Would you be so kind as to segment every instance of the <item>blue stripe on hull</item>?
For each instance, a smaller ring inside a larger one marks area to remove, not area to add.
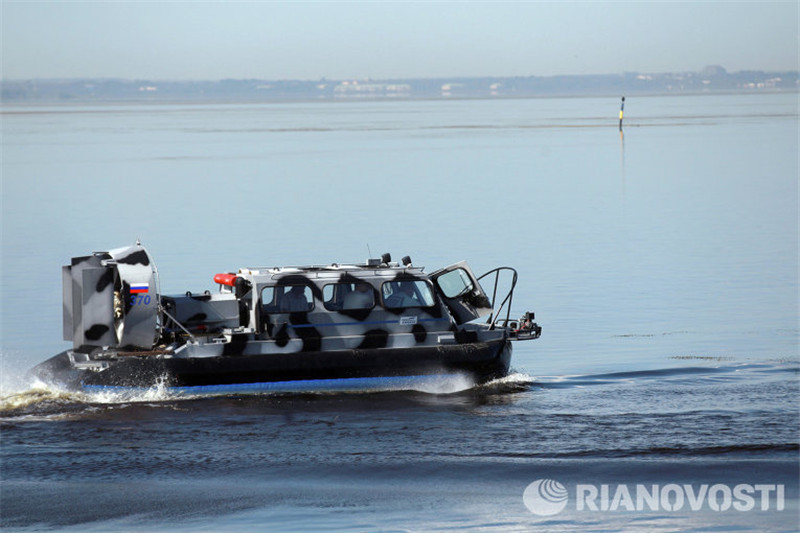
[[[191,386],[165,387],[166,393],[182,395],[241,394],[273,393],[334,392],[380,390],[413,390],[423,386],[429,386],[438,384],[443,380],[463,378],[463,374],[433,374],[425,375],[349,378],[283,381]],[[136,387],[93,385],[82,385],[82,389],[87,392],[117,392],[122,393],[145,392],[154,387]]]

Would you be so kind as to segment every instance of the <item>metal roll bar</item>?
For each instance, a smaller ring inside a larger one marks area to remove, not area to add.
[[[516,285],[518,276],[516,270],[510,267],[498,267],[483,274],[477,278],[478,281],[494,273],[495,274],[494,283],[492,294],[491,304],[493,311],[489,316],[486,324],[491,324],[490,329],[494,329],[495,325],[495,316],[500,316],[502,310],[506,303],[508,303],[505,320],[506,324],[510,319],[511,306],[513,298],[513,292]],[[501,271],[509,271],[512,273],[511,286],[505,297],[500,304],[496,311],[494,312]]]

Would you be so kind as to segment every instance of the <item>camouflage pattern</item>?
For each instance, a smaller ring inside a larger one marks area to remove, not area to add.
[[[436,286],[421,268],[393,266],[376,267],[335,265],[324,267],[296,267],[276,269],[239,269],[238,276],[247,282],[251,290],[240,299],[247,310],[242,317],[238,330],[224,331],[225,343],[231,343],[236,337],[237,353],[244,355],[394,348],[406,348],[452,344],[463,341],[469,334],[470,328],[459,328],[447,307],[439,298],[431,298],[431,305],[418,304],[413,307],[387,307],[383,292],[386,286],[398,283],[419,282],[428,287],[432,295],[437,293]],[[344,309],[336,302],[323,298],[327,287],[355,284],[367,284],[373,292],[374,307],[358,309]],[[264,290],[272,288],[280,293],[291,286],[303,286],[312,297],[307,311],[282,312],[279,307],[263,301]],[[176,356],[198,357],[210,350],[208,345],[187,345],[176,352]],[[503,338],[504,331],[474,328],[471,337],[483,340]],[[224,346],[218,346],[214,355],[223,355]],[[459,268],[468,268],[465,263],[460,263]],[[482,293],[476,281],[476,289]]]
[[[71,386],[143,386],[165,378],[170,385],[185,386],[378,376],[430,374],[444,370],[468,372],[485,380],[508,372],[511,350],[510,340],[524,338],[510,328],[475,321],[492,312],[492,305],[465,261],[428,274],[405,260],[402,266],[385,258],[360,264],[270,268],[243,268],[224,277],[218,293],[160,296],[157,271],[147,251],[139,244],[76,258],[62,268],[64,305],[64,339],[73,341],[73,347],[36,367],[37,373],[55,376]],[[525,338],[537,338],[541,329],[534,324]]]
[[[151,349],[159,336],[158,325],[159,300],[155,270],[147,251],[138,244],[103,252],[96,252],[89,256],[73,258],[70,265],[62,267],[64,340],[72,340],[75,349],[85,346],[125,347]],[[131,286],[147,287],[144,292],[132,293]]]

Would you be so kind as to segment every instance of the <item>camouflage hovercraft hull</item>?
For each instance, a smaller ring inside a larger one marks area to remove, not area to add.
[[[166,296],[160,294],[157,270],[148,252],[139,244],[76,258],[62,269],[64,304],[64,338],[74,345],[32,369],[33,375],[59,386],[90,391],[161,386],[184,392],[211,393],[359,389],[388,386],[401,388],[414,379],[461,375],[480,383],[508,374],[513,340],[537,339],[542,329],[532,321],[533,313],[525,313],[520,320],[495,319],[501,308],[510,301],[517,274],[513,272],[512,286],[497,312],[465,261],[428,274],[403,257],[403,264],[393,263],[388,255],[359,264],[242,269],[214,276],[220,292]]]

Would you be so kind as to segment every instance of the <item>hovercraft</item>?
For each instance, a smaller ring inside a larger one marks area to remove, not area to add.
[[[63,338],[73,346],[34,367],[33,375],[61,387],[86,391],[145,389],[158,385],[179,393],[217,394],[325,390],[355,390],[400,386],[416,378],[466,375],[479,384],[508,374],[513,341],[536,339],[542,332],[529,311],[516,321],[509,316],[517,274],[511,267],[497,268],[477,278],[463,261],[427,274],[407,257],[393,263],[389,254],[362,263],[280,267],[250,267],[213,276],[219,291],[178,295],[160,294],[158,272],[149,253],[138,241],[135,245],[73,258],[63,269]],[[494,276],[494,289],[490,300],[478,280]],[[497,294],[500,280],[511,276],[510,288],[502,300]],[[505,318],[497,318],[505,308]]]

